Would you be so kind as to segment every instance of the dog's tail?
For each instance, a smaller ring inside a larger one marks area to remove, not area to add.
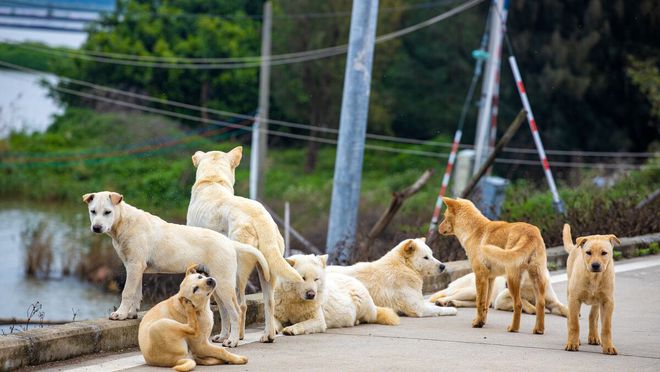
[[[530,241],[526,242],[518,242],[517,247],[506,250],[498,246],[489,244],[483,245],[481,250],[487,258],[497,263],[502,266],[518,266],[522,264],[524,260],[526,260],[534,249],[534,243]]]
[[[250,245],[238,242],[236,242],[236,249],[241,253],[245,253],[253,255],[257,259],[260,266],[264,274],[265,280],[270,281],[271,274],[269,265],[263,253],[254,247]]]
[[[257,230],[258,241],[259,247],[263,247],[262,251],[266,257],[271,271],[270,272],[271,276],[282,278],[294,282],[303,282],[303,280],[299,273],[286,261],[282,255],[284,251],[284,241],[280,234],[273,220],[271,221],[274,226],[273,230],[267,227]]]
[[[376,319],[374,323],[378,324],[387,325],[398,325],[400,321],[399,317],[393,309],[386,307],[380,307],[376,306]]]
[[[574,247],[571,234],[571,229],[569,224],[564,224],[563,229],[562,237],[565,251],[570,254]]]

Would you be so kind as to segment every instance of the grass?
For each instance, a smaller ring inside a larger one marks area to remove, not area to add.
[[[113,190],[123,194],[127,202],[174,222],[184,223],[191,188],[195,176],[190,157],[197,150],[228,150],[249,140],[249,134],[243,131],[222,134],[202,135],[163,117],[133,113],[98,113],[86,109],[68,108],[45,133],[28,134],[14,133],[0,145],[0,188],[0,193],[7,198],[64,203],[83,209],[81,194],[102,190]],[[655,159],[644,169],[621,175],[614,186],[599,188],[591,184],[588,175],[582,183],[559,189],[568,211],[565,216],[558,216],[552,208],[550,193],[544,188],[524,179],[515,180],[507,192],[502,219],[510,221],[525,221],[539,226],[548,246],[561,245],[561,224],[569,221],[576,235],[614,233],[621,237],[660,231],[660,219],[655,218],[657,203],[636,212],[633,206],[660,186],[659,160]],[[444,168],[444,160],[404,154],[368,150],[365,154],[363,168],[358,239],[363,238],[389,203],[392,193],[411,184],[428,168],[435,168],[436,172],[426,187],[409,199],[381,237],[368,252],[368,258],[376,258],[403,238],[425,235],[442,174],[436,170]],[[305,149],[299,145],[293,147],[271,146],[268,160],[264,201],[276,211],[281,212],[285,201],[291,202],[291,224],[320,248],[325,245],[327,222],[332,190],[335,154],[334,146],[321,146],[316,171],[309,173],[304,172]],[[250,148],[244,145],[244,157],[237,171],[236,194],[248,195]],[[436,255],[445,260],[462,258],[462,249],[450,238],[443,238],[435,249]],[[175,145],[163,147],[153,143],[173,141]],[[88,159],[82,159],[73,153],[83,154]],[[97,158],[107,153],[113,156]],[[438,137],[439,142],[449,138]]]

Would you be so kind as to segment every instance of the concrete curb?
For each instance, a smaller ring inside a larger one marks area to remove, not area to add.
[[[111,321],[107,319],[90,320],[30,330],[0,337],[0,370],[10,370],[22,367],[63,360],[88,354],[126,349],[137,347],[137,338],[139,323],[144,313],[139,313],[139,319],[123,321]],[[447,271],[441,274],[425,278],[423,288],[424,294],[434,293],[447,287],[450,282],[472,271],[468,260],[446,262]],[[622,238],[622,244],[616,248],[621,251],[624,257],[631,257],[636,248],[660,241],[660,233],[630,238]],[[248,311],[246,320],[247,324],[264,321],[264,312],[262,295],[258,293],[247,296]],[[547,248],[548,262],[559,268],[565,266],[567,255],[562,246]],[[219,319],[218,312],[214,310],[215,322],[214,333],[219,332]]]
[[[145,312],[141,312],[138,319],[119,321],[112,321],[108,319],[101,319],[82,321],[60,325],[34,329],[0,337],[0,370],[5,371],[27,366],[35,365],[64,360],[88,354],[120,350],[137,347],[138,331],[140,321]],[[262,322],[264,318],[264,307],[261,293],[246,296],[248,306],[246,320],[248,324]],[[218,311],[214,308],[214,333],[219,332],[220,323]]]

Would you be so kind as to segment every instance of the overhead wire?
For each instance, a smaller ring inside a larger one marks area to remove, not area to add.
[[[71,78],[59,76],[60,79],[79,85],[98,90],[117,94],[167,105],[201,112],[205,111],[209,113],[241,119],[246,119],[253,120],[256,115],[250,115],[237,113],[194,105],[160,98],[138,93],[126,91]],[[641,153],[633,152],[595,152],[568,150],[547,150],[548,154],[568,156],[623,157],[650,157],[659,156],[660,153],[646,152]],[[411,144],[450,148],[453,143],[432,141],[367,133],[366,136],[368,139],[407,144]],[[337,134],[339,129],[313,125],[305,124],[273,119],[267,119],[268,123],[279,125],[284,127],[302,129],[325,133]],[[21,66],[0,60],[0,65],[25,72],[43,75],[48,75],[45,72]],[[505,148],[504,151],[512,153],[536,154],[535,149],[513,148]],[[471,145],[463,145],[464,149],[474,147]]]
[[[78,51],[73,52],[18,44],[11,44],[18,47],[48,54],[63,56],[96,62],[141,67],[203,70],[222,69],[255,68],[261,66],[263,56],[236,57],[222,58],[215,59],[213,63],[206,62],[196,63],[190,63],[154,62],[142,60],[142,56],[135,55],[131,57],[136,60],[130,60],[104,56],[98,56],[87,54],[82,54]],[[346,53],[349,45],[343,44],[338,46],[323,48],[307,51],[289,53],[264,57],[263,62],[273,66],[297,63],[326,58]],[[470,0],[436,16],[411,26],[376,37],[375,43],[380,43],[395,39],[432,25],[462,12],[479,4],[486,0]],[[192,59],[185,56],[189,62]]]

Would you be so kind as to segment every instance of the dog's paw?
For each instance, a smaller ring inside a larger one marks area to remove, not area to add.
[[[264,333],[260,338],[260,342],[263,343],[273,343],[275,339],[275,334],[270,334]]]
[[[533,330],[533,334],[537,334],[540,335],[544,334],[544,329],[542,328],[534,328]]]
[[[128,317],[128,313],[125,313],[116,311],[112,313],[111,314],[109,318],[111,320],[126,320]]]
[[[442,307],[446,307],[449,306],[448,303],[449,301],[444,300],[446,299],[439,298],[434,302],[436,306]]]
[[[565,350],[568,351],[578,351],[579,349],[579,341],[574,343],[572,342],[567,342],[565,346]]]
[[[194,309],[195,307],[191,300],[190,300],[187,298],[183,297],[179,297],[179,301],[182,306],[187,307],[191,307]]]
[[[281,332],[285,335],[297,335],[304,334],[305,332],[304,327],[294,325],[286,327]]]
[[[508,333],[509,332],[516,333],[520,330],[518,329],[520,328],[514,327],[511,325],[510,324],[507,328]]]
[[[597,336],[589,336],[588,339],[588,344],[593,345],[600,345],[601,343],[600,338]]]
[[[221,333],[212,337],[211,341],[215,343],[222,343],[228,339],[228,335],[225,335]]]
[[[237,355],[235,360],[232,361],[231,364],[240,365],[246,364],[248,362],[248,358],[244,356],[239,356]]]
[[[222,342],[222,344],[224,347],[231,348],[238,346],[238,342],[239,342],[238,338],[232,339],[234,338],[228,338]]]
[[[612,355],[616,355],[618,354],[616,349],[613,344],[609,344],[611,345],[603,345],[602,349],[604,354]]]
[[[485,325],[485,321],[483,319],[475,318],[472,322],[472,327],[475,328],[481,328]]]

